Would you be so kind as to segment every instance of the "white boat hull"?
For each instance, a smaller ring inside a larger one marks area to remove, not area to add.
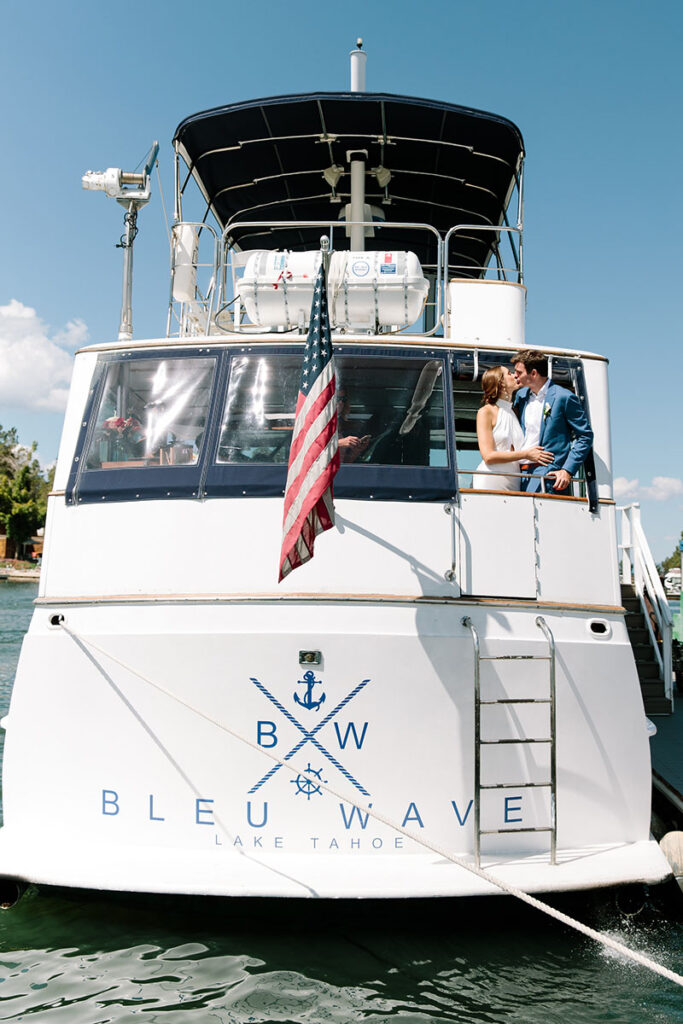
[[[133,846],[110,848],[102,845],[64,844],[48,833],[30,843],[14,842],[10,832],[0,831],[0,854],[4,874],[38,884],[111,891],[220,896],[319,898],[384,898],[457,897],[500,894],[498,887],[432,853],[400,858],[379,853],[291,855],[257,847],[240,854],[218,847],[213,850],[178,850]],[[656,841],[601,847],[587,847],[562,851],[554,867],[543,855],[488,859],[482,863],[486,871],[503,882],[529,893],[579,891],[639,882],[656,885],[672,873]]]
[[[609,643],[589,633],[590,612],[491,605],[484,602],[383,603],[292,599],[276,601],[96,602],[61,606],[65,626],[51,624],[55,608],[41,605],[25,641],[7,728],[5,764],[5,826],[0,835],[0,868],[4,874],[42,883],[137,891],[226,895],[365,897],[464,895],[490,892],[493,886],[422,844],[474,863],[474,659],[471,634],[460,620],[467,613],[481,634],[483,654],[547,654],[546,641],[534,622],[541,609],[557,642],[557,865],[550,864],[548,832],[514,834],[509,829],[549,825],[549,789],[522,787],[548,778],[548,746],[491,745],[482,754],[482,782],[519,783],[520,787],[482,792],[481,828],[504,830],[482,838],[482,865],[526,891],[551,891],[663,879],[670,871],[656,844],[649,841],[649,751],[639,686],[622,616],[607,614]],[[483,662],[481,696],[537,696],[547,691],[547,661]],[[543,736],[548,734],[548,705],[483,708],[482,738]],[[321,651],[310,692],[298,661],[300,650]]]

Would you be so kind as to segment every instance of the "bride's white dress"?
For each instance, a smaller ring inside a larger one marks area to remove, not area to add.
[[[520,477],[511,476],[510,473],[520,473],[520,463],[516,461],[507,462],[488,466],[483,460],[477,467],[477,472],[473,477],[473,489],[480,489],[510,491],[520,491],[522,482]],[[499,399],[496,404],[498,409],[497,421],[493,430],[493,439],[496,451],[522,450],[524,435],[522,429],[509,401]]]

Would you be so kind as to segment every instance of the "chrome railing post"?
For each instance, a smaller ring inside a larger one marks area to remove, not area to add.
[[[644,578],[643,574],[642,553],[640,549],[640,545],[637,543],[640,524],[640,508],[637,503],[632,505],[630,510],[631,514],[630,520],[631,530],[632,566],[633,572],[633,581],[637,595],[642,599]]]
[[[450,515],[451,521],[451,566],[444,574],[445,579],[450,582],[455,582],[457,579],[457,525],[456,506],[452,501],[444,506],[445,513]]]
[[[633,569],[632,534],[630,515],[632,506],[624,506],[617,509],[620,513],[620,524],[621,542],[619,546],[621,553],[621,584],[628,586],[632,585]]]

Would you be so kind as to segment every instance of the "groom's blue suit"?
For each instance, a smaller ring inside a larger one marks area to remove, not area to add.
[[[551,471],[565,469],[572,477],[591,453],[593,441],[593,433],[586,413],[579,399],[570,391],[554,383],[550,379],[542,411],[539,445],[553,453],[553,462],[548,465],[537,466],[532,470],[533,474],[524,487],[527,492],[538,492],[542,490],[541,477]],[[514,407],[524,430],[525,424],[525,410],[530,394],[529,387],[522,387],[516,394]],[[567,493],[555,491],[548,485],[548,493]]]

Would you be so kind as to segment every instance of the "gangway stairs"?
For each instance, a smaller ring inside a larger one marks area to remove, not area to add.
[[[546,832],[550,834],[550,863],[556,865],[557,837],[556,703],[556,654],[554,637],[544,618],[539,615],[535,621],[547,639],[549,651],[547,655],[510,654],[488,656],[482,656],[478,632],[468,615],[460,620],[471,632],[474,648],[474,850],[476,866],[481,866],[481,836],[497,834]],[[507,789],[548,789],[550,794],[550,825],[511,828],[481,828],[481,791]],[[549,779],[541,781],[498,782],[483,784],[481,780],[482,747],[487,746],[513,745],[523,745],[540,744],[550,746]],[[512,661],[539,661],[548,663],[548,696],[540,698],[534,697],[506,697],[490,700],[483,700],[481,694],[481,662],[508,662]],[[482,708],[494,706],[513,706],[517,705],[549,705],[549,737],[530,737],[482,739],[481,734]]]

